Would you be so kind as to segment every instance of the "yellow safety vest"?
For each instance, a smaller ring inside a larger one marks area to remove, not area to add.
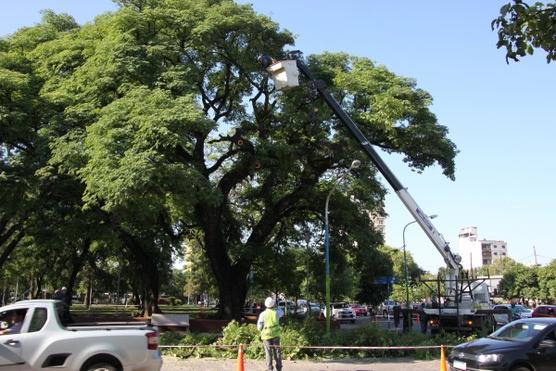
[[[261,332],[261,336],[262,340],[267,340],[281,336],[280,335],[280,328],[279,321],[277,317],[276,309],[266,309],[263,313],[263,318],[264,326]]]

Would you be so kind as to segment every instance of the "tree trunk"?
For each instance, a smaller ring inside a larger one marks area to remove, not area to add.
[[[82,253],[77,256],[74,256],[72,260],[72,269],[69,276],[67,284],[67,289],[65,297],[65,301],[66,305],[71,306],[72,303],[73,291],[78,274],[81,270],[84,264],[87,259],[89,253],[90,243],[91,243],[89,239],[86,239],[83,243],[83,248]]]
[[[92,275],[92,268],[89,272],[88,279],[87,287],[86,304],[87,309],[90,309],[91,306],[93,301],[92,298],[93,289],[92,284],[93,280]]]
[[[158,257],[154,256],[144,249],[142,245],[137,238],[121,228],[119,228],[120,234],[125,247],[131,254],[136,264],[137,270],[137,276],[141,278],[143,289],[143,304],[141,310],[142,314],[150,317],[154,311],[159,314],[160,310],[158,307],[159,286]]]
[[[44,295],[42,291],[43,276],[41,275],[40,275],[36,277],[36,284],[35,295],[33,295],[37,298],[40,298],[45,299]]]
[[[135,304],[135,306],[139,309],[141,309],[142,308],[141,299],[140,297],[138,288],[134,285],[132,289],[133,293],[133,297]]]
[[[219,317],[223,319],[234,319],[238,320],[242,317],[243,308],[248,289],[248,275],[249,269],[242,269],[237,265],[231,265],[228,257],[222,243],[213,237],[216,235],[205,235],[205,248],[210,262],[211,268],[217,282],[219,293]]]
[[[234,319],[239,320],[241,317],[247,292],[247,286],[245,278],[234,277],[236,278],[228,277],[228,279],[217,279],[219,290],[219,317],[225,319]]]
[[[156,275],[153,275],[151,283],[151,289],[153,300],[153,313],[162,313],[162,312],[159,307],[158,303],[159,295],[159,281],[158,270],[155,270]]]

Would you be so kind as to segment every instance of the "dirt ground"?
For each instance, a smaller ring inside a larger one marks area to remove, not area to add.
[[[324,361],[289,361],[285,360],[283,363],[283,371],[389,371],[438,371],[440,368],[440,360],[427,361],[415,360],[408,358],[402,359],[386,359],[346,360]],[[183,360],[173,357],[165,357],[162,371],[231,371],[236,370],[237,364],[237,360],[208,359],[210,358],[196,359],[189,359]],[[245,365],[245,371],[265,371],[265,363],[261,360],[246,360]]]

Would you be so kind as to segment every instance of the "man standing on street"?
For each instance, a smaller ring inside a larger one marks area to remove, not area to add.
[[[257,327],[261,334],[265,351],[265,358],[268,371],[273,371],[273,357],[274,359],[277,371],[282,370],[282,364],[280,347],[280,330],[281,332],[279,321],[283,314],[282,310],[276,307],[276,300],[270,296],[265,299],[265,305],[266,309],[260,313],[257,323]]]

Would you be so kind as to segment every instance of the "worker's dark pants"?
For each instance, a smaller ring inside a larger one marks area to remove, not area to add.
[[[282,367],[281,351],[279,347],[280,345],[280,337],[276,337],[268,340],[263,340],[263,342],[265,353],[266,366],[268,371],[273,371],[273,363],[272,361],[274,357],[276,368],[276,370],[281,371]]]

